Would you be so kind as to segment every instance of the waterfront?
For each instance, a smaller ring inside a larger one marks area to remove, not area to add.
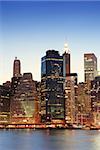
[[[3,129],[5,130],[0,130],[0,150],[81,150],[99,150],[100,148],[100,131],[98,130],[65,130],[67,129],[59,130],[54,129],[52,130],[38,130],[26,129],[20,130],[22,129],[8,130]]]

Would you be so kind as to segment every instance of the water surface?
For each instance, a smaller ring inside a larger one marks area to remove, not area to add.
[[[0,150],[100,150],[100,131],[82,130],[0,130]]]

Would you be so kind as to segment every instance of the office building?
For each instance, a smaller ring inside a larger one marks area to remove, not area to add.
[[[0,124],[9,123],[10,115],[10,88],[7,86],[8,87],[1,85],[0,86]]]
[[[14,95],[14,94],[17,89],[17,85],[20,84],[20,79],[22,78],[21,71],[21,64],[20,60],[16,59],[18,58],[16,56],[13,64],[13,77],[11,79],[11,94]]]
[[[93,123],[96,125],[100,124],[100,76],[96,76],[94,80],[93,79],[91,86],[92,84],[91,91],[91,108],[93,116]]]
[[[65,44],[64,47],[63,62],[63,72],[64,84],[63,82],[64,91],[65,107],[65,119],[66,123],[73,123],[75,118],[75,89],[77,86],[77,73],[71,73],[70,68],[70,54],[68,46],[68,44]]]
[[[19,83],[16,88],[14,95],[12,95],[11,101],[11,105],[10,109],[11,113],[11,122],[14,123],[14,122],[17,123],[26,123],[24,124],[33,123],[38,123],[39,121],[39,117],[38,102],[38,98],[36,90],[35,82],[33,81],[32,74],[30,73],[24,73],[22,77],[23,78],[20,78],[19,82],[17,83]]]
[[[21,74],[21,64],[19,58],[18,60],[16,56],[13,64],[13,77],[19,77]]]
[[[41,113],[42,121],[46,121],[57,122],[63,121],[65,116],[65,107],[63,86],[63,57],[61,56],[60,55],[58,51],[54,50],[49,50],[46,52],[46,56],[42,57],[41,62]]]
[[[69,49],[67,44],[65,44],[64,47],[63,61],[63,77],[67,78],[66,77],[66,75],[69,75],[70,73],[70,54]]]
[[[64,48],[63,61],[63,76],[65,79],[67,74],[68,76],[70,73],[70,54],[69,49],[67,43],[65,43]]]
[[[86,124],[88,124],[86,125],[90,124],[91,116],[91,100],[90,91],[89,87],[86,86],[89,84],[85,83],[82,82],[78,84],[77,93],[77,98],[75,102],[75,109],[76,107],[75,111],[75,115],[76,123],[78,124],[83,124],[81,125]]]
[[[94,80],[94,79],[97,74],[97,58],[94,53],[87,53],[85,54],[84,55],[84,78],[85,82],[87,82],[93,80]]]
[[[65,119],[66,123],[74,123],[75,115],[75,80],[73,76],[69,76],[69,78],[66,78],[68,79],[64,81],[65,86],[64,87],[64,94],[65,98],[64,96],[65,100]]]

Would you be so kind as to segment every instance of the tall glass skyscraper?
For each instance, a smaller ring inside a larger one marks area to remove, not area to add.
[[[65,115],[65,104],[64,100],[63,83],[63,56],[60,56],[59,52],[54,50],[49,50],[46,52],[46,56],[42,57],[41,62],[41,112],[42,120],[50,121],[59,120],[59,121],[64,119]]]

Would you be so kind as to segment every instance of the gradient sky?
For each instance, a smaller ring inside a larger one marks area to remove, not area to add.
[[[93,52],[97,56],[98,60],[98,71],[100,68],[100,11],[100,2],[87,1],[81,2],[82,1],[74,2],[76,1],[70,2],[66,1],[62,2],[52,1],[54,2],[44,1],[46,2],[22,1],[0,1],[0,83],[4,82],[11,79],[13,72],[13,62],[16,55],[21,61],[21,67],[22,73],[27,72],[32,72],[34,80],[40,80],[41,76],[41,57],[45,55],[46,50],[51,49],[59,50],[62,55],[64,47],[64,43],[67,42],[69,46],[71,54],[71,72],[75,72],[78,73],[78,77],[79,81],[84,81],[84,53]]]

